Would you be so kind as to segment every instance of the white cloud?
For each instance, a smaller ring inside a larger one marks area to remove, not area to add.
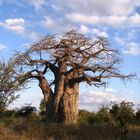
[[[39,108],[39,107],[41,99],[43,99],[43,95],[40,88],[38,86],[36,81],[33,82],[32,82],[27,86],[31,87],[24,90],[23,90],[15,93],[17,94],[21,95],[19,96],[21,97],[16,100],[11,104],[10,104],[9,108],[13,108],[17,107],[20,108],[26,104],[31,104],[33,106],[37,107],[38,110]]]
[[[44,0],[27,0],[28,3],[34,6],[37,10],[41,8],[41,6],[45,4],[46,1]]]
[[[3,4],[5,2],[6,3],[15,4],[22,7],[27,5],[31,5],[35,7],[36,11],[37,10],[41,9],[42,6],[46,4],[46,0],[0,0],[0,4]]]
[[[21,107],[26,105],[27,104],[31,104],[31,105],[36,107],[38,111],[39,109],[40,103],[43,98],[43,95],[40,93],[35,93],[37,92],[33,93],[31,92],[33,91],[28,92],[27,90],[27,93],[23,93],[19,96],[21,97],[16,100],[11,104],[10,104],[9,108],[11,109],[16,107],[17,108],[21,108]],[[30,97],[28,96],[30,93]]]
[[[106,37],[107,39],[108,35],[107,32],[102,31],[96,28],[91,28],[87,26],[83,25],[80,25],[79,30],[81,33],[86,34],[92,34],[93,36],[97,36]]]
[[[44,16],[43,20],[40,22],[43,27],[50,31],[57,33],[61,32],[65,32],[69,30],[75,28],[71,26],[73,25],[68,24],[70,23],[65,22],[60,18],[54,19],[48,16]]]
[[[79,31],[82,33],[86,34],[89,33],[89,28],[87,26],[81,25],[80,26]]]
[[[121,45],[124,45],[125,43],[125,41],[121,38],[117,36],[116,35],[114,39]]]
[[[106,32],[105,32],[98,30],[100,29],[93,28],[92,30],[91,28],[91,33],[92,31],[94,35],[95,34],[97,36],[106,37],[107,39],[108,35]]]
[[[6,28],[7,29],[15,32],[19,34],[23,34],[25,30],[24,27],[25,22],[24,19],[20,18],[17,18],[13,19],[6,19],[4,22],[0,22],[0,24],[1,26]]]
[[[133,12],[135,8],[138,4],[135,0],[103,0],[85,0],[87,1],[81,0],[67,0],[67,6],[66,3],[64,0],[54,0],[54,2],[53,3],[57,5],[62,9],[67,10],[65,9],[69,9],[69,11],[74,11],[80,13],[90,14],[105,15],[129,15]]]
[[[129,16],[131,17],[127,20],[131,23],[129,24],[135,25],[139,25],[140,23],[140,15],[137,13],[136,12],[133,16]]]
[[[43,20],[41,22],[42,25],[46,28],[53,26],[54,26],[55,23],[53,19],[49,17],[45,16]]]
[[[24,25],[25,23],[24,19],[20,18],[17,18],[13,19],[6,19],[5,22],[7,25],[16,25],[14,24]]]
[[[4,22],[0,22],[0,26],[6,28],[6,29],[11,31],[15,33],[24,36],[22,37],[27,37],[33,40],[34,40],[38,39],[39,35],[36,33],[30,30],[26,29],[25,20],[22,18],[14,18],[12,19],[6,19]]]
[[[127,45],[127,47],[123,52],[123,53],[133,55],[140,55],[140,44],[139,43],[131,42],[129,42],[131,43]]]
[[[5,46],[6,45],[0,44],[0,45],[0,50],[8,48]]]
[[[93,8],[95,8],[95,12],[96,11],[102,14],[106,14],[111,15],[109,14],[116,15],[129,15],[134,9],[134,2],[131,0],[115,0],[109,1],[111,0],[102,1],[98,0],[100,1],[96,0],[89,0],[86,2],[88,3],[86,4],[91,6],[91,9],[93,5],[94,6]]]
[[[140,4],[139,0],[105,0],[106,1],[100,0],[85,0],[87,1],[81,0],[66,0],[68,1],[62,0],[55,0],[51,1],[45,0],[25,0],[24,2],[22,1],[14,0],[13,1],[9,0],[5,0],[11,3],[15,3],[15,1],[17,2],[16,3],[28,4],[33,5],[36,9],[40,9],[42,6],[51,5],[53,5],[52,6],[54,10],[59,9],[64,12],[68,11],[72,11],[80,13],[90,14],[105,15],[129,15],[134,12],[135,8],[140,5]],[[3,1],[5,1],[3,0],[0,0],[0,2]]]
[[[42,5],[50,6],[48,12],[53,12],[48,14],[50,15],[45,16],[41,22],[41,23],[44,27],[50,31],[50,30],[63,31],[68,29],[74,26],[74,27],[80,24],[81,25],[80,29],[83,33],[88,31],[87,30],[84,26],[91,26],[106,25],[116,27],[136,26],[140,26],[140,15],[136,12],[136,8],[139,4],[138,1],[136,2],[132,0],[114,0],[112,1],[108,0],[104,1],[98,0],[85,0],[87,1],[81,0],[67,0],[67,3],[63,0],[55,0],[50,2],[44,1],[48,4],[46,4],[42,2]],[[56,16],[58,13],[58,17],[53,18],[52,13],[56,12]],[[103,33],[101,35],[105,36],[107,35]]]
[[[140,6],[140,1],[139,0],[135,0],[135,4],[136,6]]]
[[[25,2],[21,2],[19,3],[33,5],[36,9],[40,9],[42,7],[48,8],[47,13],[48,16],[44,17],[42,21],[41,22],[43,26],[49,30],[55,30],[64,31],[65,29],[69,29],[69,27],[73,27],[75,23],[78,23],[82,25],[104,25],[115,26],[119,27],[122,26],[126,27],[126,25],[129,26],[140,26],[140,16],[137,12],[136,14],[136,9],[140,4],[139,0],[104,0],[106,1],[98,0],[85,0],[87,1],[81,0],[66,0],[68,1],[60,0],[55,0],[51,1],[43,0],[29,0],[31,1],[26,0]],[[57,13],[55,15],[59,14],[58,15],[58,17],[52,18],[54,17],[50,17],[55,13],[53,12]],[[43,10],[42,13],[44,12]]]
[[[114,15],[129,15],[132,11],[133,13],[134,7],[134,5],[133,0],[112,0],[114,1],[106,0],[108,1],[104,1],[102,5],[103,7],[105,4],[105,11],[107,11],[110,15],[110,13]]]
[[[70,21],[76,23],[78,23],[90,25],[102,25],[117,26],[127,26],[125,25],[132,26],[140,26],[140,15],[137,13],[133,14],[135,15],[127,16],[119,16],[115,15],[105,16],[98,16],[94,15],[96,16],[82,14],[76,13],[70,13],[66,15],[66,18]]]
[[[54,4],[52,4],[51,7],[56,11],[58,11],[59,10],[57,6]]]
[[[81,93],[80,95],[79,104],[79,108],[81,109],[85,108],[84,109],[90,110],[88,111],[93,111],[94,109],[94,111],[98,110],[101,105],[109,105],[111,101],[112,102],[118,102],[118,103],[124,100],[127,101],[133,101],[128,98],[120,96],[121,93],[125,91],[118,91],[111,88],[107,88],[107,89],[99,91],[89,91],[86,93]]]

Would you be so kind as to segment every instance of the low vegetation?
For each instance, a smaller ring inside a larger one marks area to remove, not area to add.
[[[79,120],[78,124],[73,125],[57,124],[52,123],[48,124],[45,120],[44,113],[41,113],[41,112],[37,114],[35,108],[31,106],[25,106],[20,109],[14,110],[7,110],[3,112],[0,113],[0,140],[8,140],[6,139],[15,140],[94,140],[139,140],[140,138],[140,111],[138,108],[136,112],[134,112],[132,103],[123,101],[119,104],[115,103],[112,103],[110,107],[108,107],[102,106],[99,110],[98,112],[91,112],[84,110],[79,110]],[[23,114],[20,112],[24,112]]]

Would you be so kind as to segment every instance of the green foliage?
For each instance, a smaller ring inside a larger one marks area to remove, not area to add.
[[[46,118],[46,104],[44,99],[42,99],[40,103],[39,110],[39,114],[42,119],[43,122]]]
[[[110,112],[118,123],[119,123],[121,127],[125,126],[126,124],[134,118],[134,116],[133,103],[131,102],[127,102],[123,101],[119,104],[113,103],[112,108],[111,107]]]
[[[79,123],[89,124],[88,123],[90,122],[91,112],[90,112],[86,110],[79,110]]]
[[[79,113],[79,122],[85,124],[107,124],[115,126],[124,127],[135,118],[134,117],[133,103],[129,102],[126,102],[124,101],[119,104],[115,103],[111,103],[112,105],[109,109],[109,107],[102,106],[97,113],[92,113],[85,110],[80,110]],[[136,112],[137,116],[138,117],[140,113],[138,111],[137,114]]]
[[[109,108],[104,106],[102,106],[97,113],[92,112],[92,113],[85,110],[80,110],[79,113],[79,122],[83,124],[101,124],[110,123],[112,121],[112,117],[109,111]]]
[[[137,109],[136,116],[135,116],[137,120],[140,120],[140,109]]]
[[[23,117],[31,116],[31,115],[35,114],[36,110],[37,109],[29,104],[30,105],[28,105],[28,104],[22,107],[17,111],[17,115]]]
[[[11,59],[6,63],[3,59],[3,61],[0,61],[0,108],[1,110],[5,110],[9,105],[10,104],[19,97],[19,95],[15,95],[14,93],[19,90],[21,89],[21,84],[20,86],[17,80],[16,82],[16,78],[17,74],[16,69]]]
[[[104,106],[103,105],[95,115],[95,122],[98,123],[108,123],[110,121],[110,117],[111,117],[109,112],[109,108]]]
[[[18,97],[19,99],[19,95],[14,94],[16,93],[16,92],[21,90],[25,88],[27,82],[22,82],[21,84],[21,78],[22,76],[20,72],[17,68],[15,62],[11,59],[10,59],[7,61],[1,60],[0,63],[0,109],[1,111],[7,109],[8,106],[15,101]]]
[[[44,99],[42,99],[40,103],[40,104],[39,108],[40,112],[44,112],[46,109],[46,104]]]

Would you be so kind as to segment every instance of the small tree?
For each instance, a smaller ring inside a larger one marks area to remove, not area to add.
[[[123,101],[119,104],[114,103],[114,105],[113,103],[111,110],[110,108],[110,112],[119,123],[122,127],[124,126],[130,121],[134,118],[134,116],[133,103],[131,102],[127,102]]]
[[[67,32],[63,35],[49,35],[44,38],[37,43],[32,45],[26,52],[22,53],[17,53],[15,59],[15,63],[21,67],[21,72],[23,73],[23,77],[22,81],[25,81],[29,79],[33,78],[39,81],[39,86],[41,89],[44,96],[44,99],[46,103],[46,112],[47,120],[50,121],[70,123],[76,123],[78,119],[78,107],[79,89],[79,85],[81,82],[85,82],[89,84],[89,85],[93,85],[98,87],[106,83],[105,79],[111,78],[113,77],[117,78],[126,79],[132,78],[133,75],[125,75],[120,73],[116,64],[120,64],[119,56],[116,50],[108,47],[109,43],[108,43],[107,39],[100,37],[96,39],[89,38],[85,36],[74,30],[70,30],[72,31]],[[48,75],[51,74],[51,76]]]
[[[133,103],[131,102],[127,102],[123,101],[119,104],[115,103],[114,102],[110,110],[110,112],[113,116],[116,121],[120,127],[121,131],[121,139],[123,135],[124,134],[128,131],[127,130],[126,124],[130,122],[134,117]]]
[[[138,108],[136,112],[135,118],[137,119],[135,120],[140,120],[140,108]]]
[[[16,70],[16,68],[12,60],[13,59],[9,59],[8,62],[2,61],[0,61],[0,109],[1,111],[6,109],[9,105],[19,97],[19,95],[15,95],[15,91],[16,92],[22,89],[24,84],[21,84],[19,81],[19,74]]]
[[[95,115],[95,121],[99,123],[108,123],[109,122],[111,118],[110,117],[109,108],[105,106],[102,106],[99,110]]]

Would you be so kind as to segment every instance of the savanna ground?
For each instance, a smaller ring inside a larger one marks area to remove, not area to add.
[[[21,118],[17,118],[9,119],[11,118],[0,119],[0,140],[120,140],[121,138],[120,133],[120,129],[116,127],[109,126],[104,124],[100,125],[101,124],[91,125],[82,124],[74,125],[69,125],[55,124],[51,124],[46,126],[45,123],[39,120],[31,120],[30,118],[26,119]],[[128,125],[128,133],[123,136],[125,140],[139,140],[140,138],[140,125]]]
[[[0,140],[139,140],[140,138],[140,121],[136,119],[131,120],[131,122],[126,124],[126,126],[121,128],[113,119],[104,112],[105,110],[101,109],[96,115],[92,113],[90,113],[86,111],[81,111],[79,115],[79,123],[74,125],[56,124],[50,123],[52,124],[46,124],[44,117],[40,115],[31,114],[27,116],[20,116],[3,114],[0,118]]]

